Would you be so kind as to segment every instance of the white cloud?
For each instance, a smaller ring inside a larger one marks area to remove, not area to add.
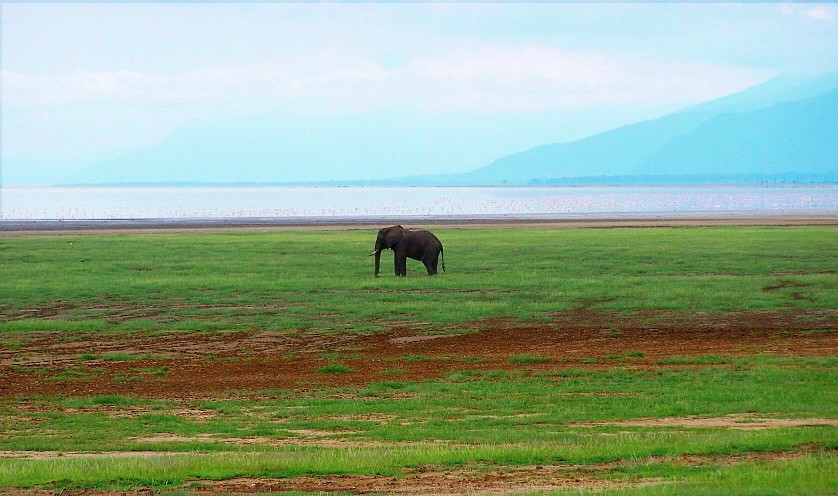
[[[130,71],[102,72],[83,72],[60,76],[29,75],[8,71],[3,71],[4,105],[21,106],[57,106],[70,104],[155,105],[251,105],[280,104],[311,112],[341,112],[365,110],[396,105],[433,110],[530,111],[604,105],[680,105],[705,100],[742,89],[770,77],[770,73],[719,65],[674,63],[636,54],[562,50],[538,44],[507,45],[483,43],[464,45],[434,53],[417,53],[396,68],[388,69],[368,55],[336,50],[312,54],[298,54],[254,64],[209,67],[172,74],[148,74]]]
[[[662,105],[685,104],[709,99],[747,87],[771,76],[764,72],[710,65],[675,63],[650,59],[638,54],[570,51],[535,45],[489,46],[464,48],[436,57],[426,57],[415,60],[397,77],[401,85],[412,89],[414,94],[424,95],[427,104],[472,108],[493,111],[541,110],[606,105]]]
[[[388,77],[388,72],[366,59],[321,54],[311,57],[301,57],[240,66],[232,65],[208,67],[171,74],[153,74],[128,71],[106,72],[102,71],[82,72],[60,76],[24,74],[12,71],[3,71],[4,104],[18,106],[48,106],[84,103],[137,104],[212,104],[250,98],[275,101],[292,100],[299,98],[328,96],[332,93],[346,93],[340,89],[373,84]]]
[[[825,5],[819,5],[815,7],[794,5],[790,4],[781,4],[781,13],[787,17],[793,18],[798,17],[804,19],[813,19],[817,21],[832,22],[835,20],[835,15],[831,8]]]
[[[108,72],[104,71],[82,72],[62,76],[32,75],[11,71],[2,71],[4,105],[39,106],[51,106],[90,102],[111,102],[132,103],[153,101],[156,90],[166,86],[170,78],[129,71]]]
[[[810,18],[815,19],[820,21],[824,21],[831,22],[835,20],[835,16],[831,9],[826,6],[821,5],[814,8],[808,10],[806,13]]]

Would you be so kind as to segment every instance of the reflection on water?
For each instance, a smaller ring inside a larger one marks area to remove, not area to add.
[[[162,218],[167,219],[206,218],[242,218],[410,216],[493,215],[678,212],[770,211],[838,211],[838,186],[779,187],[775,186],[672,186],[632,187],[269,187],[201,187],[3,188],[2,220],[46,219],[61,220]]]

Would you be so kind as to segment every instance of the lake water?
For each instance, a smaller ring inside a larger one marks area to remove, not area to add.
[[[785,211],[838,212],[838,186],[710,186],[598,187],[92,187],[2,188],[1,219],[6,220],[50,219],[55,220],[119,219],[161,218],[165,219],[218,218],[367,217],[518,215],[534,215],[705,212],[780,212]]]

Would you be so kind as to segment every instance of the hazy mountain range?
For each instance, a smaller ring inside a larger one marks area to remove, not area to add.
[[[468,174],[410,179],[417,182],[473,184],[548,184],[621,183],[710,182],[729,179],[734,182],[797,181],[835,182],[838,177],[838,73],[831,74],[804,81],[792,76],[781,76],[742,92],[656,119],[625,126],[573,142],[546,145],[499,159]]]
[[[341,184],[443,185],[636,184],[734,182],[838,182],[838,72],[812,78],[784,75],[738,93],[655,119],[628,125],[573,142],[548,144],[500,158],[469,173],[397,177],[372,181],[346,181]],[[181,183],[279,183],[284,181],[277,173],[276,163],[304,163],[311,158],[294,145],[294,133],[323,132],[335,137],[335,146],[319,151],[318,161],[348,166],[346,149],[364,147],[363,138],[326,129],[287,129],[287,124],[267,117],[190,126],[169,137],[159,145],[97,164],[64,180],[68,184]],[[393,143],[387,153],[398,153],[398,143]],[[392,160],[384,155],[369,160]]]

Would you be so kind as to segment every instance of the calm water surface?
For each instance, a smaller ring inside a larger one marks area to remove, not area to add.
[[[325,217],[487,215],[649,213],[653,212],[806,211],[838,211],[838,186],[803,186],[797,187],[753,186],[633,187],[139,187],[96,187],[2,188],[2,220],[50,219],[54,220],[176,218],[299,217]]]

